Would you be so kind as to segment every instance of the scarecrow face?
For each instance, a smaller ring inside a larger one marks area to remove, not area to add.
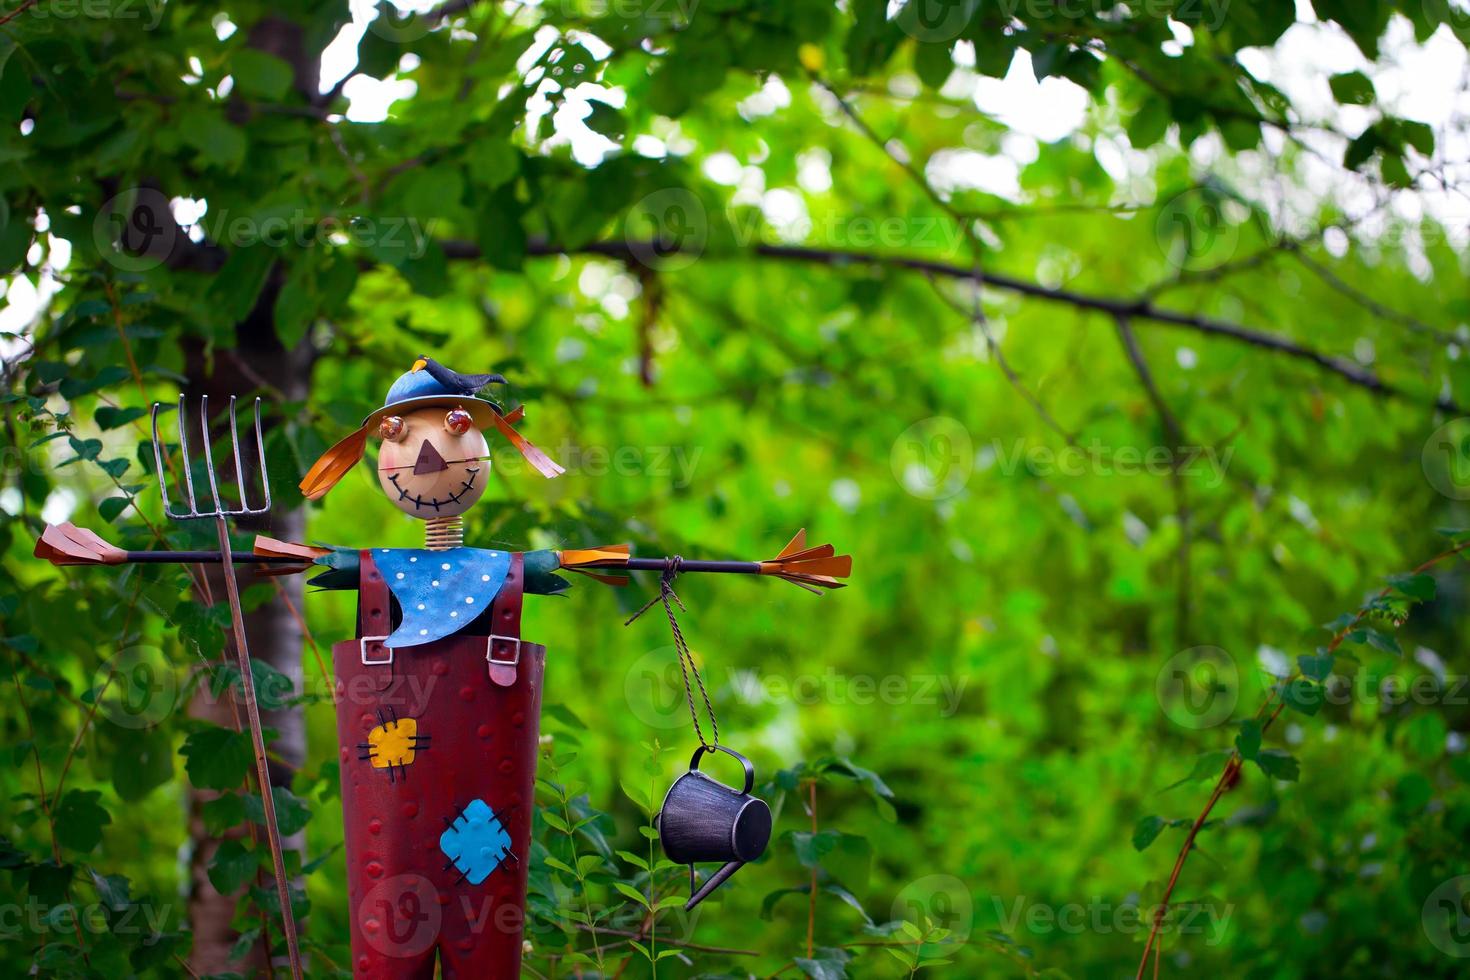
[[[376,434],[382,439],[377,471],[384,493],[401,511],[421,519],[458,516],[470,508],[483,494],[490,468],[487,442],[466,411],[450,405],[423,408],[382,419]]]

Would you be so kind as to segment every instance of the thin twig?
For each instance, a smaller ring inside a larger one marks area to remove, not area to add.
[[[1169,902],[1197,836],[1226,790],[1233,785],[1245,762],[1238,750],[1233,750],[1207,801],[1187,832],[1156,911],[1136,975],[1136,980],[1143,980],[1149,958],[1169,907]],[[1278,702],[1275,694],[1286,687],[1282,684],[1275,686],[1256,712],[1256,719],[1264,718],[1261,728],[1263,735],[1278,718],[1286,706],[1284,697]],[[1324,654],[1333,654],[1350,632],[1369,616],[1371,601],[1361,607],[1351,621],[1339,629],[1324,648]],[[1470,540],[1442,552],[1413,569],[1410,574],[1422,573],[1447,559],[1470,549]],[[1380,600],[1392,592],[1392,585],[1379,591],[1375,597]],[[1290,684],[1295,675],[1284,683]]]

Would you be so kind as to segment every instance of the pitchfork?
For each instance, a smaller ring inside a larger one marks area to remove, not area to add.
[[[257,774],[293,980],[302,978],[299,949],[269,775],[266,750],[254,685],[227,519],[267,514],[272,504],[261,421],[261,399],[254,401],[254,429],[264,501],[259,507],[250,507],[236,415],[236,398],[231,396],[229,404],[230,439],[233,451],[234,473],[239,493],[239,507],[230,508],[221,496],[212,454],[207,395],[201,396],[199,416],[201,438],[212,506],[202,510],[195,493],[185,414],[185,396],[179,396],[177,421],[180,459],[188,508],[176,510],[169,495],[165,473],[164,450],[158,427],[159,402],[152,405],[152,443],[158,480],[165,514],[170,520],[182,521],[213,518],[218,537],[222,572],[231,613],[237,660],[252,741]]]

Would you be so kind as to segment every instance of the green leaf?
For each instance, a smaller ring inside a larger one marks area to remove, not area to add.
[[[282,836],[289,836],[302,830],[311,819],[310,809],[306,802],[297,797],[287,788],[279,786],[272,786],[272,795],[279,831]],[[241,797],[244,814],[254,823],[265,825],[265,814],[260,794],[250,793]]]
[[[619,110],[611,105],[594,99],[588,101],[592,111],[582,120],[588,128],[615,142],[621,141],[626,134],[627,122]]]
[[[236,839],[226,839],[219,844],[207,870],[208,879],[218,892],[224,895],[232,895],[244,886],[253,876],[258,866],[257,856]]]
[[[248,144],[243,131],[225,120],[223,107],[190,106],[179,112],[177,130],[184,143],[196,149],[204,162],[230,172],[237,171],[243,162]]]
[[[951,52],[952,42],[947,41],[936,43],[917,43],[914,58],[914,68],[922,83],[928,87],[936,90],[942,87],[954,70],[955,66]]]
[[[1257,719],[1246,719],[1240,722],[1240,731],[1235,741],[1235,745],[1242,758],[1248,760],[1254,760],[1260,752],[1262,737],[1262,725]]]
[[[1330,76],[1329,85],[1334,98],[1341,104],[1362,105],[1371,104],[1376,96],[1373,84],[1367,76],[1357,70]]]
[[[136,802],[145,798],[155,789],[167,783],[174,775],[172,738],[164,727],[130,730],[121,750],[113,755],[112,783],[120,799],[126,802]]]
[[[131,497],[108,497],[99,502],[97,507],[99,515],[108,523],[112,523],[131,505]]]
[[[1289,781],[1297,781],[1300,772],[1298,762],[1290,753],[1276,749],[1266,749],[1259,752],[1254,758],[1257,765],[1270,777]]]
[[[1200,754],[1196,757],[1188,774],[1159,792],[1165,792],[1186,784],[1210,777],[1218,776],[1222,770],[1224,763],[1233,755],[1227,750],[1216,750]]]
[[[1310,680],[1321,682],[1326,680],[1332,672],[1334,665],[1334,657],[1330,654],[1324,655],[1302,655],[1298,657],[1298,667],[1304,677]]]
[[[75,868],[70,865],[60,865],[50,862],[32,865],[27,875],[27,885],[31,895],[42,905],[59,905],[65,901],[65,896],[75,873]]]
[[[563,872],[575,878],[577,875],[575,869],[551,855],[547,855],[543,860],[546,865],[555,869]]]
[[[214,799],[204,802],[200,808],[201,817],[208,832],[216,836],[223,836],[224,832],[243,823],[245,819],[245,807],[240,795],[235,793],[226,793]]]
[[[94,414],[94,419],[99,427],[104,430],[109,430],[119,428],[146,415],[148,410],[135,407],[122,408],[104,405],[97,408]]]
[[[1321,685],[1311,683],[1301,677],[1283,682],[1281,690],[1282,700],[1287,706],[1304,715],[1313,716],[1319,712],[1323,704],[1325,692]]]
[[[233,53],[229,62],[229,70],[235,80],[236,87],[242,94],[277,102],[284,98],[290,90],[293,80],[293,72],[291,66],[283,60],[255,48],[242,48]]]
[[[645,908],[649,908],[649,901],[641,892],[624,882],[620,881],[613,881],[612,884],[615,889],[625,896],[636,902]]]
[[[1136,823],[1132,836],[1132,843],[1136,851],[1143,851],[1150,846],[1168,824],[1164,819],[1156,815],[1150,815],[1142,818]]]
[[[236,789],[242,785],[253,764],[253,755],[248,735],[220,727],[209,727],[190,733],[179,753],[186,758],[186,772],[191,783],[198,788],[224,790]]]
[[[815,980],[845,980],[848,976],[846,967],[849,957],[845,951],[837,950],[824,950],[824,955],[820,958],[796,958],[792,961],[804,975]],[[840,953],[842,955],[827,955]]]
[[[1436,581],[1433,576],[1426,573],[1406,573],[1390,576],[1389,583],[1395,590],[1410,598],[1420,601],[1432,601],[1436,595]]]
[[[82,853],[90,852],[102,841],[102,828],[112,822],[109,813],[97,802],[102,798],[99,791],[68,790],[53,813],[57,840],[64,847]]]

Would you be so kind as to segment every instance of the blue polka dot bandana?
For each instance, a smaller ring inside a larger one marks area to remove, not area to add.
[[[512,560],[509,552],[467,548],[457,548],[443,551],[415,549],[373,549],[373,559],[402,610],[402,623],[384,644],[391,648],[402,648],[429,643],[458,632],[490,608],[506,577]]]

